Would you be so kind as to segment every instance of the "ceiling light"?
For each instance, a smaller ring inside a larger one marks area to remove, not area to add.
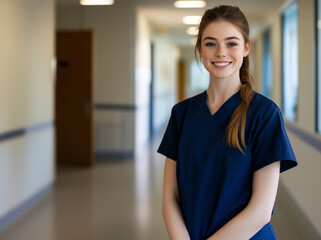
[[[193,35],[198,35],[198,27],[188,27],[186,32],[188,33],[186,34]]]
[[[206,2],[204,1],[175,1],[174,4],[175,7],[178,8],[202,8],[206,6]]]
[[[199,24],[201,19],[201,16],[185,16],[183,19],[183,23],[186,24]]]
[[[114,0],[80,0],[80,4],[83,5],[112,5],[114,2]]]

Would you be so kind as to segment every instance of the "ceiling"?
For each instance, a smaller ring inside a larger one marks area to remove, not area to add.
[[[244,0],[206,0],[207,4],[205,8],[201,9],[178,9],[173,6],[174,1],[152,0],[153,4],[146,5],[142,4],[140,7],[141,11],[151,23],[156,32],[166,32],[170,33],[176,43],[182,46],[191,46],[192,41],[195,37],[186,35],[186,31],[188,26],[182,23],[183,17],[187,15],[203,15],[204,11],[209,8],[212,8],[219,5],[231,5],[240,7],[240,8],[247,18],[250,25],[251,36],[254,36],[261,28],[279,9],[286,4],[290,0]]]
[[[276,13],[283,6],[287,3],[294,1],[292,0],[220,0],[206,0],[207,6],[202,9],[178,9],[173,6],[174,0],[115,0],[115,5],[117,2],[124,3],[128,3],[132,4],[138,8],[142,14],[144,14],[151,24],[156,32],[166,32],[177,37],[174,38],[180,39],[185,38],[185,44],[190,42],[186,34],[187,26],[182,23],[182,18],[187,15],[203,15],[205,9],[214,7],[222,4],[229,5],[239,6],[240,8],[246,16],[250,24],[252,33],[268,20],[270,16]],[[61,6],[75,4],[79,4],[79,0],[56,0],[56,3]]]
[[[182,21],[183,16],[188,15],[202,15],[207,8],[212,8],[221,4],[239,6],[246,16],[250,24],[259,24],[265,21],[268,17],[279,9],[286,1],[284,0],[241,0],[237,1],[233,0],[217,1],[211,0],[213,1],[207,1],[206,0],[207,4],[206,8],[200,9],[178,9],[173,6],[173,1],[166,5],[163,4],[159,6],[142,6],[141,8],[145,10],[145,15],[154,23],[158,25],[171,26],[183,26]]]

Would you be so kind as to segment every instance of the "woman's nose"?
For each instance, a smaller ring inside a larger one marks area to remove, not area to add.
[[[225,47],[218,47],[216,53],[215,52],[216,57],[225,57],[226,56],[226,52],[224,48]]]

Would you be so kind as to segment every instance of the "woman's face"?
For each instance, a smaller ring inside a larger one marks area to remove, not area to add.
[[[214,79],[222,79],[239,78],[239,71],[242,65],[243,57],[247,56],[249,52],[250,47],[250,43],[245,44],[244,39],[241,33],[237,27],[228,21],[221,20],[210,23],[204,30],[202,36],[201,42],[201,46],[199,50],[200,55],[203,61],[203,65]]]

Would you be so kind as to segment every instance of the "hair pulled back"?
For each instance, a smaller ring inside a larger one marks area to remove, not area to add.
[[[232,116],[228,126],[226,130],[226,137],[228,145],[240,151],[244,154],[244,150],[246,147],[244,134],[247,112],[253,97],[254,82],[249,70],[249,57],[247,56],[243,58],[243,62],[240,71],[240,78],[242,85],[240,91],[240,95],[241,101],[239,105],[235,110]],[[195,49],[195,54],[201,50],[202,36],[205,28],[212,22],[222,20],[227,21],[231,23],[237,27],[240,31],[244,39],[245,44],[250,43],[249,34],[249,25],[247,19],[238,7],[223,5],[210,9],[205,12],[199,25],[199,32],[197,38]]]

